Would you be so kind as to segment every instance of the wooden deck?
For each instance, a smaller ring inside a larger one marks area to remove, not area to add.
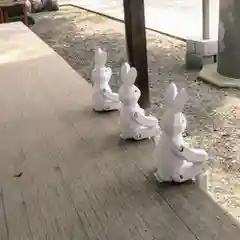
[[[21,23],[0,24],[0,184],[0,239],[5,240],[51,239],[102,240],[154,240],[235,240],[239,239],[240,232],[238,224],[207,196],[192,183],[179,186],[157,185],[152,175],[155,165],[151,157],[153,146],[151,142],[133,143],[119,141],[118,124],[118,113],[106,114],[97,114],[92,111],[91,102],[91,86],[68,66],[66,62]]]

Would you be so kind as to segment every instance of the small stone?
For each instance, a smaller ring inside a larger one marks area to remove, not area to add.
[[[222,136],[224,137],[228,137],[231,136],[227,133],[223,133]]]
[[[13,177],[16,178],[20,178],[22,176],[23,172],[20,172],[16,174],[15,173]]]

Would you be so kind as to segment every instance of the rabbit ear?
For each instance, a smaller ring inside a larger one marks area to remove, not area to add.
[[[100,56],[102,52],[101,48],[96,48],[95,51],[95,63],[96,65],[99,61]]]
[[[127,62],[123,64],[121,68],[121,80],[123,84],[126,83],[127,83],[128,79],[128,74],[130,70],[130,66]]]
[[[188,99],[188,95],[185,89],[183,87],[177,95],[174,102],[174,107],[175,111],[180,112],[183,110],[184,106],[184,105],[187,101]]]
[[[103,50],[99,47],[98,46],[95,50],[95,55],[99,55],[97,56],[101,55],[102,51]]]
[[[132,67],[131,67],[128,73],[128,80],[127,81],[128,85],[134,85],[137,75],[137,71],[136,68]]]
[[[106,62],[107,58],[107,53],[100,48],[96,48],[95,53],[95,65],[100,66],[104,66]]]
[[[178,91],[176,86],[172,81],[168,87],[165,93],[164,98],[165,104],[169,106],[172,106],[176,97],[178,93]]]
[[[101,64],[104,65],[106,64],[107,60],[107,52],[106,51],[102,51],[101,58]]]

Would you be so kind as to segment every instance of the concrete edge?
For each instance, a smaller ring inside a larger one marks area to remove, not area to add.
[[[202,40],[204,39],[188,39],[186,40],[187,46],[187,52],[199,55],[203,57],[207,57],[217,55],[218,51],[218,40],[214,39]]]
[[[240,79],[237,79],[226,77],[222,75],[217,72],[217,64],[208,64],[210,65],[205,65],[200,72],[198,76],[198,79],[210,83],[219,87],[226,88],[240,88]]]
[[[83,7],[76,5],[72,3],[61,3],[63,4],[59,4],[59,6],[70,6],[74,7],[87,11],[91,13],[97,14],[101,16],[106,17],[113,20],[121,22],[125,22],[119,18],[115,17],[105,14],[99,12]]]

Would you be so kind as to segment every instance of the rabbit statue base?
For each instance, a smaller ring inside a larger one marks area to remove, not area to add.
[[[120,137],[125,140],[129,139],[138,140],[142,140],[150,138],[154,138],[159,134],[160,130],[157,119],[155,117],[151,116],[144,116],[147,117],[149,120],[150,125],[152,120],[152,126],[143,126],[138,124],[141,120],[139,119],[140,117],[139,113],[133,110],[131,115],[134,117],[131,120],[134,122],[130,122],[126,121],[126,125],[124,127],[123,124],[122,124]],[[127,116],[122,116],[122,120],[123,119]],[[134,125],[132,128],[131,125]],[[145,110],[141,109],[139,110],[143,110],[144,111]]]
[[[184,141],[182,134],[185,131],[187,123],[186,119],[182,112],[184,105],[188,98],[185,89],[183,89],[178,93],[176,86],[172,83],[168,88],[164,97],[166,104],[167,108],[163,116],[161,125],[162,131],[159,141],[156,146],[154,156],[158,162],[157,171],[154,175],[159,182],[176,182],[181,183],[189,180],[193,180],[199,175],[200,175],[206,171],[206,162],[208,159],[208,154],[204,150],[191,148],[188,143]]]
[[[93,107],[93,110],[96,112],[103,112],[118,111],[119,109],[119,105],[114,103],[109,103],[104,104],[104,106],[97,106]]]
[[[116,101],[116,102],[105,99],[103,100],[105,101],[97,101],[93,100],[93,110],[97,112],[103,112],[114,111],[118,111],[120,108],[120,102]],[[104,99],[104,94],[99,93],[100,96],[95,97],[98,98],[103,97]],[[104,88],[103,91],[104,93]]]
[[[93,70],[92,71],[91,77],[94,84],[93,85],[94,91],[92,99],[93,101],[93,109],[98,112],[111,111],[120,109],[120,104],[119,97],[117,93],[113,93],[109,85],[109,81],[110,81],[112,74],[112,69],[105,66],[107,58],[107,53],[99,48],[97,48],[95,54],[95,66]]]
[[[119,90],[119,98],[122,103],[120,111],[120,124],[121,132],[120,137],[125,140],[128,139],[141,140],[154,137],[159,133],[159,126],[158,121],[155,117],[146,115],[144,110],[139,106],[138,101],[141,95],[140,91],[134,84],[137,76],[137,72],[135,68],[130,68],[129,64],[125,63],[122,67],[121,72],[121,76],[122,84]]]
[[[175,182],[180,183],[191,180],[195,181],[197,176],[199,176],[205,172],[207,167],[205,163],[208,158],[207,154],[204,150],[200,149],[193,149],[181,147],[179,150],[173,149],[172,148],[172,152],[176,157],[177,155],[179,159],[174,158],[170,159],[168,159],[169,162],[176,163],[171,165],[171,167],[162,164],[158,166],[158,170],[154,173],[154,175],[159,182]],[[199,156],[193,160],[190,155],[194,155]],[[192,162],[188,161],[190,160],[194,162]]]
[[[129,134],[123,135],[124,134],[120,134],[121,139],[125,140],[129,139],[138,140],[142,140],[150,138],[153,138],[158,134],[159,130],[158,128],[143,128],[141,129],[136,129],[136,131]]]

